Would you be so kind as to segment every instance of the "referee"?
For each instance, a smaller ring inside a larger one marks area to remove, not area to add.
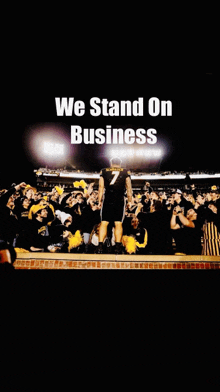
[[[123,223],[125,208],[125,191],[127,191],[128,207],[130,208],[132,200],[132,187],[131,183],[130,172],[120,166],[122,162],[119,158],[112,158],[110,162],[110,167],[101,170],[99,184],[99,207],[101,210],[101,223],[99,233],[99,240],[98,253],[103,253],[103,243],[107,235],[108,223],[114,223],[115,231],[115,243],[116,241],[115,254],[121,254],[121,244],[123,232],[122,222]]]

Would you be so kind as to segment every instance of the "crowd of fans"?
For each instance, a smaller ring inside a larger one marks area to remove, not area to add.
[[[0,191],[0,239],[20,252],[61,252],[96,253],[98,245],[98,234],[100,223],[100,209],[98,201],[98,191],[94,189],[94,182],[88,185],[81,180],[79,189],[67,194],[64,188],[56,186],[49,192],[42,192],[24,182],[14,186],[10,189]],[[122,241],[124,254],[139,254],[143,255],[152,254],[158,255],[175,254],[198,255],[220,255],[220,199],[218,189],[215,185],[207,193],[202,193],[192,186],[190,192],[183,192],[177,189],[167,192],[155,192],[147,182],[143,191],[133,195],[133,201],[130,209],[126,208],[123,224],[123,234]],[[110,222],[108,229],[108,234],[104,244],[106,253],[112,253],[114,248],[114,222]]]

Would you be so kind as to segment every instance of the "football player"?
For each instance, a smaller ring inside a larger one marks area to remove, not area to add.
[[[115,248],[115,254],[121,254],[121,244],[123,232],[122,222],[123,222],[125,211],[125,191],[127,191],[128,204],[128,208],[131,208],[132,196],[132,187],[131,183],[130,172],[120,166],[122,162],[119,158],[112,158],[110,162],[110,167],[101,170],[100,175],[98,196],[99,204],[99,208],[101,208],[101,223],[99,233],[99,240],[98,253],[103,253],[103,243],[106,237],[109,223],[114,224],[115,231],[114,232],[116,245]]]

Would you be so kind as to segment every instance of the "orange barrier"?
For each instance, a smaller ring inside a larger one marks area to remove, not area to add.
[[[118,255],[108,254],[104,255],[88,254],[77,254],[45,253],[39,253],[30,252],[26,253],[17,253],[17,257],[14,263],[15,269],[49,269],[53,270],[62,269],[124,269],[142,270],[149,269],[196,269],[220,269],[220,256],[171,256],[167,255],[159,256],[149,255],[143,256],[131,255],[133,256],[125,255]]]

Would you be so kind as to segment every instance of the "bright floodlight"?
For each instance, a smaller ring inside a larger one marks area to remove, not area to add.
[[[64,146],[65,145],[56,143],[48,142],[44,142],[44,146],[43,151],[45,155],[53,157],[58,156],[63,156],[64,154]]]

